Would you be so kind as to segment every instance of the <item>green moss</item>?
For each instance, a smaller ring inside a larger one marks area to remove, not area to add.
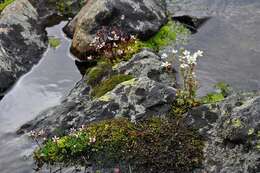
[[[87,84],[92,85],[90,86],[94,86],[96,85],[101,81],[104,76],[108,75],[109,71],[113,70],[112,69],[111,64],[108,63],[103,61],[104,62],[98,62],[98,64],[94,67],[88,70],[86,74],[87,74],[87,78],[86,80]]]
[[[13,2],[15,1],[13,0],[4,0],[4,1],[0,3],[0,14],[3,9],[4,11],[5,6],[6,7]]]
[[[162,47],[169,45],[171,43],[176,41],[177,37],[178,36],[183,35],[187,35],[191,32],[181,24],[173,21],[169,21],[167,24],[162,27],[158,33],[147,41],[144,42],[145,47],[152,48],[150,49],[158,50]]]
[[[54,48],[58,48],[60,46],[61,42],[59,38],[51,37],[49,37],[49,43],[50,47]]]
[[[103,81],[98,85],[93,88],[91,94],[92,96],[97,97],[97,98],[102,96],[108,92],[112,90],[119,84],[125,81],[127,81],[132,79],[134,78],[130,75],[124,75],[121,74],[112,76],[108,79]]]
[[[138,123],[133,123],[128,120],[123,118],[108,120],[88,125],[85,129],[68,136],[65,136],[56,141],[49,140],[40,148],[34,152],[34,158],[38,166],[41,167],[45,164],[69,166],[86,166],[87,163],[92,163],[102,167],[113,167],[121,163],[125,163],[131,165],[132,171],[135,172],[183,172],[190,172],[195,168],[200,166],[203,158],[203,143],[200,137],[190,129],[176,122],[170,122],[164,119],[155,118]]]
[[[215,85],[216,86],[214,87],[220,91],[216,93],[210,93],[200,99],[200,102],[204,104],[216,103],[222,101],[229,95],[231,91],[231,87],[227,84],[223,82],[220,82]]]

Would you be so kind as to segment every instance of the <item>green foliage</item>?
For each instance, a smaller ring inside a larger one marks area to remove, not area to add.
[[[49,139],[42,147],[37,149],[34,153],[34,158],[39,168],[41,168],[44,164],[59,165],[63,165],[63,167],[76,165],[81,166],[85,166],[91,163],[101,167],[113,167],[121,163],[130,164],[133,172],[189,172],[200,165],[203,158],[203,142],[200,137],[191,130],[178,123],[168,121],[164,119],[155,118],[138,123],[133,123],[124,118],[119,118],[91,124],[84,129],[54,141]]]
[[[103,77],[107,75],[112,69],[112,67],[110,63],[104,61],[100,61],[96,66],[91,68],[86,72],[87,76],[86,82],[88,82],[86,83],[92,86],[92,87],[96,85],[101,81]]]
[[[170,115],[171,119],[173,117],[180,117],[194,107],[199,106],[200,104],[200,102],[194,97],[190,97],[188,92],[183,90],[178,90],[177,92],[175,101],[174,101]]]
[[[13,0],[4,0],[4,1],[0,3],[0,14],[2,10],[7,6],[13,2],[15,1]]]
[[[59,38],[51,37],[49,37],[49,43],[50,47],[54,48],[58,48],[60,46],[61,42]]]
[[[97,97],[97,98],[102,96],[108,92],[112,90],[119,84],[125,81],[127,81],[132,79],[134,78],[130,75],[116,74],[118,75],[114,75],[110,77],[110,78],[103,81],[98,85],[93,88],[91,94],[92,96]]]
[[[147,47],[153,49],[157,51],[162,47],[169,45],[171,43],[176,41],[177,37],[178,36],[183,35],[187,35],[190,33],[189,30],[179,23],[173,21],[169,21],[167,24],[162,27],[158,33],[147,41],[144,42],[145,47]]]
[[[215,93],[210,93],[200,99],[200,102],[204,104],[215,103],[222,101],[228,96],[231,90],[230,86],[227,84],[223,82],[220,82],[215,85],[215,88],[219,90],[219,92]]]

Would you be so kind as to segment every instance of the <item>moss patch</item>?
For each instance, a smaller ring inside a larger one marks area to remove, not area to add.
[[[224,100],[229,94],[231,90],[230,86],[227,84],[223,82],[220,82],[215,85],[215,88],[219,90],[219,92],[215,93],[210,93],[200,99],[200,102],[203,104],[216,103]]]
[[[155,118],[135,124],[124,118],[119,118],[100,122],[89,125],[88,127],[68,136],[65,136],[55,141],[49,140],[40,148],[34,152],[34,158],[37,164],[40,168],[45,164],[69,166],[73,166],[78,165],[85,166],[91,163],[101,167],[113,167],[122,162],[131,165],[132,171],[135,172],[190,172],[195,168],[200,166],[203,158],[203,143],[200,137],[191,130],[179,123],[171,122],[163,119]]]
[[[0,3],[0,14],[3,9],[4,11],[5,6],[6,7],[13,2],[15,1],[13,0],[4,0],[4,1]]]
[[[58,38],[53,37],[49,37],[49,43],[50,47],[54,48],[58,48],[60,46],[61,42],[62,41]]]
[[[160,48],[168,45],[173,42],[176,42],[177,36],[190,34],[190,31],[181,24],[173,21],[169,21],[167,24],[162,27],[158,33],[147,41],[144,42],[145,47],[147,47],[158,51]]]
[[[94,86],[98,84],[99,84],[103,77],[109,74],[109,73],[112,69],[112,67],[110,63],[106,62],[98,62],[98,64],[94,67],[88,70],[87,69],[86,75],[87,73],[87,78],[86,80],[87,84],[92,85],[90,86]]]
[[[97,98],[102,96],[108,92],[112,90],[119,84],[125,81],[127,81],[132,79],[134,78],[130,75],[126,75],[118,74],[119,75],[114,75],[110,77],[110,78],[103,81],[98,85],[93,88],[91,94],[92,96],[97,97]]]

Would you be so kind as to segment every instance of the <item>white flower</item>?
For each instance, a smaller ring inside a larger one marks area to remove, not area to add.
[[[125,15],[121,15],[121,20],[124,20],[125,19]]]
[[[183,54],[185,57],[189,57],[191,53],[189,51],[185,50],[183,53]]]
[[[123,50],[119,49],[121,50],[117,50],[117,54],[120,55],[122,55],[124,53]]]
[[[90,137],[89,140],[90,143],[95,143],[96,142],[96,138],[94,137]]]
[[[200,50],[199,50],[195,53],[198,57],[202,57],[204,52]]]
[[[167,68],[171,68],[171,66],[172,64],[166,61],[167,62],[163,62],[161,66]]]
[[[92,60],[94,58],[92,56],[88,56],[87,59],[88,60]]]
[[[58,142],[59,138],[60,137],[55,136],[52,138],[53,142]]]
[[[186,64],[180,64],[180,68],[184,69],[190,67]]]
[[[179,53],[178,52],[178,50],[172,49],[172,53],[175,54]]]
[[[136,38],[133,34],[132,36],[131,34],[130,39],[135,40]]]
[[[164,52],[161,56],[162,59],[164,59],[168,57],[169,56],[165,53]]]

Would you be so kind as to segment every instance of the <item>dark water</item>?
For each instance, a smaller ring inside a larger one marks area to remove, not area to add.
[[[198,67],[198,76],[200,80],[201,92],[205,93],[211,90],[211,86],[220,81],[225,81],[235,88],[241,90],[260,90],[260,0],[172,0],[173,2],[170,8],[171,12],[175,11],[176,16],[190,15],[199,17],[212,16],[203,26],[199,28],[197,33],[193,35],[189,43],[188,48],[195,50],[199,49],[205,51],[205,56],[200,59]]]
[[[61,43],[60,47],[56,49],[50,48],[47,50],[39,64],[33,67],[31,71],[20,79],[13,88],[0,102],[0,120],[1,124],[0,129],[0,173],[28,173],[33,172],[32,168],[33,164],[32,160],[28,159],[35,145],[25,136],[18,137],[15,135],[15,131],[26,122],[32,119],[45,109],[58,104],[61,100],[73,87],[76,82],[80,80],[81,76],[69,52],[69,49],[71,41],[65,37],[62,31],[62,27],[66,24],[63,22],[58,25],[47,29],[48,35],[57,37],[61,39]]]

